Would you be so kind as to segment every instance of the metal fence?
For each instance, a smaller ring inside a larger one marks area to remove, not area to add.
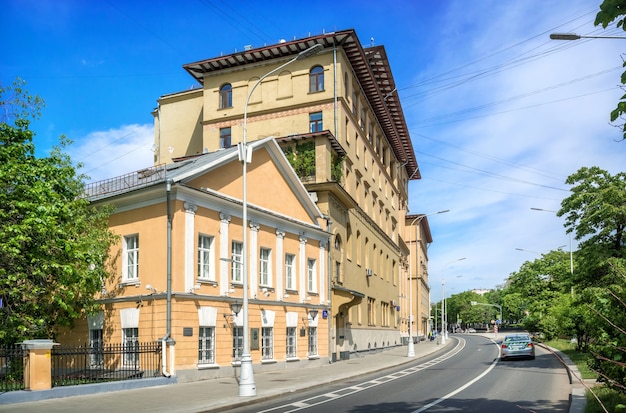
[[[25,351],[19,343],[18,345],[0,346],[0,392],[12,391],[25,389],[24,376],[24,363]]]
[[[57,346],[52,348],[52,386],[54,387],[83,384],[158,377],[161,375],[161,356],[162,350],[160,342],[140,343],[134,342],[123,344],[115,344],[97,347],[88,345],[71,347],[67,346]]]

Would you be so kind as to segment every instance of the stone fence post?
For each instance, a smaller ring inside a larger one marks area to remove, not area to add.
[[[25,390],[44,390],[51,389],[52,385],[52,374],[51,351],[52,347],[59,344],[47,339],[38,339],[34,340],[26,340],[21,343],[23,349],[28,351],[24,361],[24,378]]]

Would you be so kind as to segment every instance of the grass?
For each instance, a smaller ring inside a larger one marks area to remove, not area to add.
[[[617,392],[602,385],[597,385],[593,387],[593,391],[603,404],[605,409],[602,408],[592,393],[588,391],[586,393],[587,401],[585,413],[604,413],[607,411],[613,413],[626,413],[626,395]],[[588,362],[593,356],[589,353],[583,353],[576,351],[576,345],[567,340],[559,339],[544,342],[546,345],[559,350],[565,354],[576,364],[583,379],[596,379],[598,375],[589,369]]]
[[[588,367],[588,362],[593,356],[589,353],[583,353],[576,350],[576,344],[572,343],[568,340],[560,339],[553,339],[555,340],[545,341],[544,344],[556,349],[567,355],[578,368],[582,379],[597,379],[597,375]]]
[[[626,396],[603,386],[596,386],[593,390],[600,400],[606,409],[605,411],[599,404],[594,396],[588,391],[586,392],[587,401],[585,413],[604,413],[607,411],[613,413],[626,413]]]

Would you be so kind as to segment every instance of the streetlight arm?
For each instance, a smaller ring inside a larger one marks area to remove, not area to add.
[[[589,38],[612,39],[626,39],[626,36],[596,36],[580,35],[573,33],[550,33],[550,39],[557,40],[564,40],[568,41],[577,40],[585,38]]]

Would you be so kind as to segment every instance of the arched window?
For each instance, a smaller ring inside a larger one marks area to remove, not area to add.
[[[324,70],[322,66],[314,66],[310,71],[310,93],[319,92],[324,90]]]
[[[232,85],[230,84],[224,84],[224,85],[220,87],[219,96],[219,107],[220,109],[231,108],[232,106]]]

